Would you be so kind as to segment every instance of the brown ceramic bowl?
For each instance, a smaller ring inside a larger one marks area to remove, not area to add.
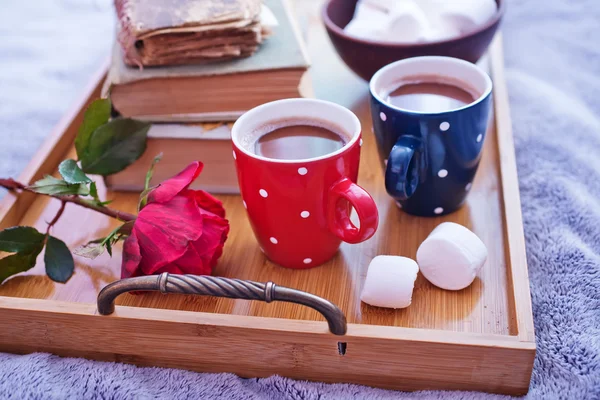
[[[476,30],[454,39],[424,43],[412,44],[396,44],[355,38],[346,34],[343,29],[353,17],[357,0],[329,0],[323,8],[322,17],[331,41],[344,62],[358,75],[368,81],[382,67],[395,61],[407,58],[421,56],[447,56],[463,59],[474,63],[480,59],[487,49],[494,36],[504,13],[506,0],[496,0],[499,9],[493,19]]]

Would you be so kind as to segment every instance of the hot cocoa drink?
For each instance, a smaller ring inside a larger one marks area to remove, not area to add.
[[[472,90],[468,89],[465,85],[460,85],[459,83],[447,81],[439,77],[416,77],[413,79],[406,79],[405,83],[401,83],[398,87],[389,92],[386,100],[393,105],[400,108],[412,111],[430,113],[435,113],[448,111],[457,109],[472,103],[478,96],[474,95]]]
[[[275,125],[275,128],[262,135],[256,141],[254,147],[255,154],[268,158],[284,160],[291,160],[308,159],[323,156],[334,152],[342,148],[346,143],[343,137],[332,130],[322,126],[312,125],[307,124],[300,121],[291,121],[289,125],[282,123]]]
[[[379,221],[376,203],[365,190],[356,184],[360,159],[361,127],[359,119],[349,110],[334,103],[313,99],[300,98],[281,100],[264,104],[247,112],[236,121],[231,130],[233,156],[237,171],[242,202],[262,251],[271,262],[290,268],[301,269],[317,267],[335,256],[342,241],[357,243],[367,240],[375,233]],[[352,209],[356,211],[352,219],[356,224],[349,223]]]

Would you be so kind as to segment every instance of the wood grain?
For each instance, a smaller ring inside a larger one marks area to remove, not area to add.
[[[317,96],[339,103],[351,109],[359,116],[365,133],[359,182],[376,200],[380,214],[380,227],[373,239],[358,245],[343,244],[338,255],[330,262],[314,269],[299,271],[282,268],[268,261],[260,251],[252,232],[239,196],[222,196],[232,228],[223,256],[214,273],[222,276],[259,281],[273,281],[277,284],[311,292],[327,299],[341,307],[350,323],[436,329],[464,332],[501,334],[517,334],[517,327],[507,288],[507,260],[498,159],[496,124],[490,124],[481,165],[466,204],[460,211],[444,217],[428,218],[410,216],[398,209],[385,191],[382,172],[371,127],[367,84],[356,77],[337,59],[313,10],[309,15],[308,50],[313,60],[323,60],[313,66],[314,79]],[[417,280],[412,304],[408,309],[394,310],[372,307],[360,302],[359,297],[370,260],[378,254],[400,255],[415,258],[418,246],[437,225],[444,221],[457,222],[471,229],[482,238],[489,250],[488,260],[473,285],[464,290],[456,292],[442,290],[432,285],[421,276]],[[111,260],[107,254],[92,262],[78,257],[76,275],[65,285],[53,283],[44,277],[43,262],[25,276],[15,278],[0,287],[0,295],[43,298],[66,301],[93,302],[99,290],[106,284],[120,278],[120,252],[118,248]],[[122,296],[118,304],[133,306],[308,320],[322,319],[315,311],[292,304],[267,304],[249,301],[185,296],[165,296],[150,294],[142,296]],[[69,205],[65,214],[56,226],[53,234],[63,239],[72,248],[104,235],[114,228],[115,222],[104,216]],[[51,220],[59,205],[57,201],[39,197],[33,202],[21,223],[44,229],[46,221]],[[111,207],[135,213],[137,195],[107,192],[101,187],[101,195],[114,201]],[[85,230],[72,228],[84,225]]]
[[[498,151],[501,156],[500,161],[501,183],[504,202],[503,207],[503,221],[505,225],[505,250],[507,254],[507,262],[510,271],[508,285],[510,296],[511,306],[515,306],[519,338],[524,341],[535,342],[534,330],[525,243],[521,210],[519,187],[510,114],[509,99],[504,72],[504,63],[502,39],[499,35],[492,45],[495,55],[492,59],[491,66],[494,83],[495,122],[497,134]]]
[[[380,227],[373,239],[358,245],[342,245],[340,252],[332,261],[318,268],[302,271],[284,269],[268,261],[260,251],[252,232],[239,196],[222,196],[232,228],[223,256],[214,273],[223,276],[260,281],[272,280],[277,284],[311,292],[327,299],[340,306],[351,323],[437,329],[465,332],[502,334],[516,334],[517,330],[507,288],[506,248],[498,160],[496,125],[491,123],[486,142],[482,162],[466,205],[459,211],[446,217],[430,218],[413,217],[399,210],[385,192],[382,173],[371,128],[367,84],[354,76],[333,55],[334,51],[324,37],[323,27],[311,20],[307,47],[312,59],[326,60],[315,65],[313,69],[317,96],[340,103],[354,111],[359,117],[365,133],[359,183],[375,198],[380,214]],[[444,221],[457,222],[473,230],[485,243],[489,250],[488,261],[472,286],[457,293],[436,288],[420,275],[416,283],[413,304],[405,310],[391,310],[368,306],[360,302],[359,297],[370,260],[378,254],[392,254],[415,258],[417,247],[437,225]],[[43,262],[25,276],[15,278],[0,287],[0,295],[43,298],[62,301],[93,302],[99,290],[106,284],[120,278],[120,250],[116,250],[112,260],[105,254],[93,262],[78,257],[76,274],[66,285],[56,284],[44,277]],[[322,319],[315,311],[292,304],[267,304],[248,301],[185,296],[165,296],[150,294],[142,296],[122,296],[118,303],[131,306],[309,320]],[[66,212],[52,233],[63,239],[72,248],[107,234],[116,225],[114,220],[69,204]],[[54,199],[38,198],[31,205],[21,224],[44,228],[47,221],[51,220],[59,205]],[[137,195],[107,192],[101,187],[101,195],[114,201],[111,206],[124,211],[135,212]],[[72,228],[84,225],[85,230]]]
[[[351,325],[345,337],[330,335],[323,323],[288,320],[279,324],[277,319],[239,316],[235,320],[225,315],[120,307],[111,317],[98,316],[93,305],[9,298],[0,298],[0,327],[10,326],[10,330],[0,328],[0,351],[20,352],[50,351],[58,355],[91,357],[100,360],[179,368],[209,372],[231,372],[248,377],[266,377],[275,373],[294,378],[333,382],[348,382],[401,390],[477,390],[518,395],[526,392],[529,382],[529,371],[535,353],[531,343],[524,343],[511,336],[492,338],[488,335],[462,334],[440,331],[436,333],[413,329]],[[347,352],[343,357],[337,350],[340,338],[347,344]]]
[[[332,100],[353,110],[362,122],[364,137],[359,183],[373,195],[380,212],[380,229],[372,239],[359,245],[343,245],[335,259],[320,267],[302,271],[283,269],[265,259],[254,238],[239,196],[221,196],[233,229],[214,275],[264,281],[308,291],[336,303],[345,313],[349,323],[346,357],[336,353],[338,338],[329,334],[325,322],[316,311],[297,305],[190,296],[150,294],[120,296],[115,316],[98,316],[94,304],[99,289],[120,277],[120,247],[111,259],[106,254],[93,261],[76,258],[76,273],[66,285],[52,283],[45,275],[41,256],[37,267],[0,285],[0,350],[16,352],[44,351],[145,365],[172,366],[210,372],[227,371],[247,376],[265,376],[275,373],[297,378],[336,382],[352,382],[406,390],[429,389],[464,389],[519,394],[526,393],[532,369],[535,348],[514,149],[503,69],[501,42],[497,37],[491,48],[491,64],[495,89],[495,123],[490,124],[481,164],[465,207],[449,216],[430,218],[413,217],[400,211],[386,194],[369,114],[368,86],[344,66],[327,39],[319,17],[319,1],[295,2],[296,11],[313,65],[311,72],[317,98]],[[421,275],[417,280],[412,305],[404,310],[389,310],[361,304],[359,297],[370,260],[381,253],[415,257],[416,249],[434,227],[445,220],[463,224],[479,235],[489,249],[489,258],[471,287],[457,292],[444,291],[429,284]],[[97,77],[93,88],[50,137],[21,179],[29,180],[54,171],[59,161],[75,154],[70,144],[79,124],[82,109],[97,93]],[[104,216],[68,204],[65,214],[52,231],[72,248],[109,233],[117,223]],[[21,223],[43,229],[59,208],[57,200],[21,195],[8,197],[0,208],[0,228]],[[100,184],[100,197],[114,199],[113,208],[134,212],[138,195],[109,192]]]

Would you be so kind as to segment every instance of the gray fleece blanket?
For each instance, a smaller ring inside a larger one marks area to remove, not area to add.
[[[516,146],[538,350],[528,399],[600,399],[600,4],[599,0],[509,0],[509,10],[504,25],[506,62]],[[45,136],[78,94],[91,73],[108,53],[113,29],[110,0],[3,0],[0,10],[0,124],[2,131],[0,150],[0,176],[16,175],[23,169]],[[275,376],[265,379],[244,379],[228,374],[214,375],[63,358],[42,354],[20,356],[0,354],[0,398],[89,399],[161,398],[296,399],[370,398],[377,399],[495,399],[504,397],[477,393],[443,392],[400,393],[344,384],[330,385],[295,381]]]

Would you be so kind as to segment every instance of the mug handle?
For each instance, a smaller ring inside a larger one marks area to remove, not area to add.
[[[328,226],[331,232],[347,243],[356,244],[364,241],[373,236],[377,229],[378,225],[378,212],[377,207],[373,199],[364,189],[357,185],[347,178],[342,178],[331,187],[329,191],[327,214]],[[360,223],[360,227],[356,227],[350,219],[350,208],[347,203],[341,200],[346,200],[356,210]]]
[[[417,163],[418,156],[421,150],[421,140],[412,136],[404,135],[399,138],[391,150],[387,161],[385,177],[385,186],[388,194],[398,200],[406,200],[413,195],[416,190],[419,183],[419,173]]]

